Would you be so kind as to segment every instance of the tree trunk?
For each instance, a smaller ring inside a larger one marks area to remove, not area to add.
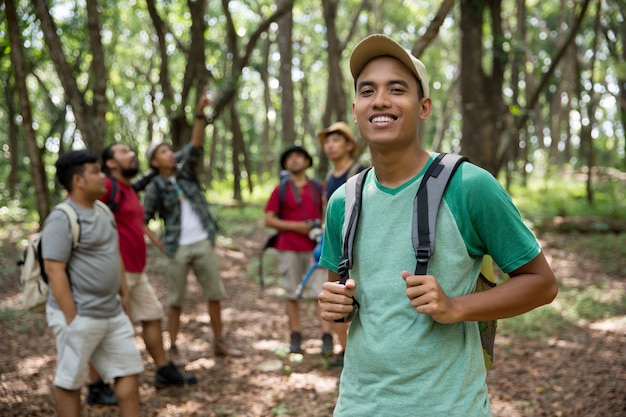
[[[6,186],[8,189],[10,198],[13,199],[16,197],[16,187],[18,184],[18,172],[20,156],[20,152],[18,151],[19,133],[19,129],[16,120],[17,112],[15,109],[15,101],[16,95],[11,82],[11,78],[9,74],[6,74],[6,78],[3,77],[3,84],[5,88],[5,98],[7,113],[8,134],[10,154],[10,169],[7,180]]]
[[[295,143],[295,106],[292,73],[292,60],[293,58],[292,45],[293,15],[291,8],[288,12],[278,20],[278,46],[280,57],[279,78],[281,102],[281,122],[282,128],[281,137],[282,141],[285,145]],[[277,0],[279,7],[284,6],[287,0]]]
[[[501,46],[503,41],[500,12],[501,0],[461,0],[461,79],[462,113],[463,125],[462,129],[461,152],[470,158],[472,162],[486,169],[495,175],[497,173],[496,158],[500,135],[503,126],[504,104],[502,94],[503,76],[506,57]],[[482,67],[482,52],[483,38],[482,33],[486,6],[490,7],[490,13],[492,17],[491,26],[493,41],[492,45],[491,76],[486,75]]]
[[[262,132],[260,142],[260,151],[257,155],[257,175],[259,179],[264,172],[273,172],[273,163],[275,159],[273,150],[270,143],[270,135],[271,123],[269,115],[275,111],[272,104],[269,81],[269,75],[267,69],[259,72],[263,85],[263,91],[264,115]],[[262,53],[264,69],[268,68],[269,64],[269,58],[271,42],[269,38],[264,41],[262,48]]]
[[[73,111],[74,120],[81,137],[87,148],[97,153],[103,149],[105,133],[106,95],[107,76],[100,34],[101,30],[99,19],[98,2],[87,2],[87,25],[92,56],[89,78],[93,87],[93,101],[91,105],[86,102],[84,93],[78,88],[77,78],[71,68],[63,51],[61,40],[56,26],[50,14],[47,2],[43,0],[33,1],[36,15],[40,22],[45,41],[58,76],[65,92],[66,98]]]
[[[31,109],[26,82],[26,72],[20,33],[19,21],[14,0],[6,0],[5,4],[7,17],[8,35],[11,46],[11,59],[14,72],[20,105],[20,111],[22,118],[22,125],[24,129],[24,136],[27,152],[30,162],[30,167],[36,194],[37,209],[41,225],[50,211],[50,206],[49,195],[44,167],[42,161],[40,148],[37,145],[36,135],[33,126],[33,122]]]

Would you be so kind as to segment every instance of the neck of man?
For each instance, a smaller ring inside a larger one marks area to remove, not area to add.
[[[342,157],[336,160],[332,161],[334,169],[333,174],[338,177],[342,175],[353,165],[354,161],[348,153]]]
[[[111,172],[111,176],[119,182],[128,185],[131,183],[131,178],[125,177],[122,175],[120,171],[116,170]]]
[[[70,200],[79,206],[88,209],[94,209],[96,199],[88,196],[81,192],[75,191],[69,194]]]
[[[376,177],[381,185],[391,188],[396,188],[416,176],[425,166],[430,156],[429,152],[417,146],[408,149],[404,148],[389,149],[384,151],[371,149],[372,163],[375,169]]]
[[[175,173],[175,168],[159,168],[158,170],[160,175],[161,175],[167,178],[172,177]]]
[[[291,179],[296,186],[300,187],[307,183],[307,178],[306,174],[304,170],[303,170],[299,172],[290,172],[290,175]]]

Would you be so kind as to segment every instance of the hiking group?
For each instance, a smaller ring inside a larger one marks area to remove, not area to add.
[[[371,170],[358,163],[359,146],[350,126],[341,120],[318,132],[318,144],[333,166],[323,182],[306,175],[314,159],[304,147],[293,145],[280,154],[280,166],[285,173],[265,204],[264,224],[278,232],[272,244],[278,253],[278,267],[284,296],[290,353],[304,352],[300,316],[301,285],[312,268],[322,272],[322,279],[307,283],[317,302],[323,355],[334,365],[343,366],[334,416],[491,416],[478,323],[514,316],[553,301],[558,285],[535,236],[525,224],[508,194],[490,173],[465,161],[441,188],[442,197],[435,207],[417,198],[425,183],[440,175],[439,153],[424,150],[418,133],[433,109],[426,66],[389,37],[371,34],[355,47],[349,59],[355,90],[351,116],[371,154]],[[49,282],[46,316],[56,341],[57,361],[54,383],[57,414],[64,416],[80,416],[80,393],[85,373],[89,372],[88,404],[118,404],[122,416],[139,416],[138,375],[144,370],[131,323],[140,323],[146,348],[157,368],[154,384],[157,388],[197,384],[196,376],[184,373],[185,355],[177,344],[188,274],[192,270],[201,287],[213,333],[213,355],[238,357],[244,354],[224,340],[221,303],[226,297],[215,248],[218,226],[195,172],[203,156],[205,110],[212,101],[203,91],[197,104],[191,140],[177,155],[167,143],[154,143],[148,148],[147,161],[154,173],[150,179],[132,182],[139,171],[137,155],[127,146],[118,142],[106,148],[100,160],[90,151],[70,151],[56,161],[56,177],[69,194],[66,202],[78,213],[81,243],[74,245],[70,218],[61,210],[53,210],[42,228],[41,253]],[[146,274],[146,237],[166,255],[168,353],[160,329],[165,313]],[[485,291],[476,291],[477,277],[487,254],[510,279]],[[156,218],[163,222],[162,237],[151,231],[147,223]],[[422,218],[436,220],[424,233]],[[335,335],[341,348],[335,355]],[[137,195],[143,189],[143,204]]]

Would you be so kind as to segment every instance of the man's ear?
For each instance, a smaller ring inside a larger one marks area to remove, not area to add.
[[[422,120],[426,120],[429,116],[432,110],[432,102],[430,98],[422,98],[419,103],[419,112],[418,117]]]
[[[116,163],[114,159],[108,159],[105,163],[106,167],[111,171],[116,167]]]
[[[75,173],[72,178],[72,190],[74,190],[78,188],[79,187],[83,186],[85,181],[83,175],[78,173]]]

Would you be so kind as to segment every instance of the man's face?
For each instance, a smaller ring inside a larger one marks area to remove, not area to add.
[[[90,198],[96,199],[102,195],[107,191],[105,180],[105,175],[101,170],[99,163],[86,163],[84,171],[81,175],[74,176],[74,182],[73,190],[81,190],[82,193]]]
[[[300,152],[295,151],[288,154],[285,161],[285,168],[292,173],[300,173],[307,169],[309,165],[309,160],[305,155]]]
[[[171,148],[168,144],[160,144],[154,152],[154,153],[150,162],[151,166],[158,169],[171,169],[176,168],[176,160],[175,155]]]
[[[352,142],[347,139],[344,135],[338,132],[331,132],[324,138],[323,143],[323,149],[325,154],[329,160],[334,161],[338,161],[347,156],[350,156],[350,152],[352,152],[354,146]]]
[[[377,57],[366,64],[356,80],[356,95],[352,110],[354,119],[364,140],[372,147],[400,145],[409,141],[417,141],[417,130],[419,121],[427,118],[430,112],[430,98],[420,100],[418,96],[418,81],[410,70],[397,59],[390,57]]]
[[[139,164],[138,159],[135,153],[127,145],[119,144],[112,147],[113,154],[113,162],[115,166],[119,171],[124,178],[131,178],[135,176],[139,171]]]

